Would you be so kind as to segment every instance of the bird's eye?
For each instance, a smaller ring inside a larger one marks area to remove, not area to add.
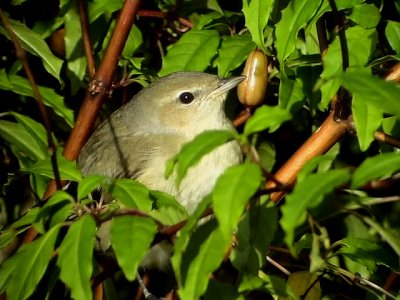
[[[180,100],[183,104],[187,104],[191,103],[194,99],[194,95],[192,93],[188,92],[182,92],[184,93],[180,94],[179,98]]]

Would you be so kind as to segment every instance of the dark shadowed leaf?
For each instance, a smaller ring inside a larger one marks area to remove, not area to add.
[[[324,196],[330,193],[337,187],[348,181],[350,176],[347,170],[330,170],[330,171],[323,173],[312,174],[305,178],[295,186],[295,190],[286,197],[286,201],[282,207],[282,212],[281,225],[285,232],[285,241],[289,248],[293,249],[293,244],[296,228],[306,220],[306,216],[308,209],[318,206],[324,198]]]
[[[2,265],[0,269],[0,288],[3,283],[7,294],[7,298],[12,299],[27,299],[34,291],[45,272],[54,250],[54,246],[60,227],[59,225],[51,229],[45,234],[31,243],[22,245],[17,252]]]

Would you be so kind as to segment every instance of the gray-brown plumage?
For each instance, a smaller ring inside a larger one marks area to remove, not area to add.
[[[81,151],[78,162],[84,174],[96,174],[109,176],[115,178],[134,178],[149,188],[166,192],[172,194],[191,214],[201,199],[211,191],[217,178],[223,173],[225,169],[241,161],[241,153],[239,145],[236,141],[232,141],[219,147],[203,157],[197,165],[189,169],[187,174],[177,188],[174,177],[164,178],[165,165],[166,161],[178,153],[182,145],[191,140],[197,135],[205,130],[222,129],[234,130],[224,111],[224,104],[228,91],[233,88],[245,78],[237,77],[226,79],[221,79],[214,75],[197,72],[178,72],[157,80],[139,93],[128,103],[115,112],[97,128]],[[142,262],[142,267],[164,269],[168,262],[170,247],[164,244],[154,246]],[[102,249],[109,247],[109,242],[108,238],[102,238],[100,245]],[[105,224],[99,233],[108,231],[109,224]]]

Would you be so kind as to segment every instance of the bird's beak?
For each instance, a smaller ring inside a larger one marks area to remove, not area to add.
[[[221,95],[227,92],[235,87],[241,82],[246,79],[246,76],[235,76],[237,77],[233,77],[221,79],[220,80],[218,87],[209,94],[212,95],[214,97]]]

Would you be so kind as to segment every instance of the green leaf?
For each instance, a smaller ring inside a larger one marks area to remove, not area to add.
[[[4,285],[8,299],[27,299],[34,291],[37,287],[47,268],[53,252],[55,243],[60,227],[59,225],[51,229],[45,234],[36,240],[30,243],[22,245],[16,253],[5,261],[0,270],[0,280]]]
[[[27,116],[14,112],[10,113],[13,115],[19,124],[23,125],[27,132],[35,139],[37,143],[42,149],[43,153],[47,154],[48,150],[47,145],[48,144],[47,137],[47,133],[45,127],[40,123]]]
[[[400,90],[395,83],[386,81],[375,76],[370,75],[358,69],[349,68],[346,72],[340,76],[341,81],[343,86],[351,92],[351,93],[365,102],[370,104],[374,107],[382,110],[387,113],[400,117],[400,101],[397,100],[400,98]]]
[[[219,46],[220,38],[218,32],[214,30],[190,30],[181,37],[179,41],[174,44],[170,49],[169,47],[167,54],[164,58],[162,67],[158,75],[161,77],[176,71],[204,71],[209,65],[210,67],[211,60],[215,55]]]
[[[0,120],[0,137],[6,141],[17,153],[17,157],[22,156],[27,156],[33,160],[44,159],[46,156],[41,146],[33,136],[28,132],[24,126],[18,123],[2,120]]]
[[[395,228],[389,228],[386,224],[382,224],[378,221],[376,221],[366,216],[362,217],[363,222],[370,226],[373,231],[377,232],[384,242],[385,241],[394,250],[398,257],[399,255],[400,257],[400,244],[398,230]],[[398,264],[398,260],[397,263],[391,265],[391,268],[398,273],[399,273]]]
[[[282,207],[282,212],[281,225],[286,234],[285,237],[285,241],[289,248],[293,250],[293,242],[296,228],[306,220],[307,209],[317,207],[322,201],[325,195],[329,194],[337,187],[348,181],[350,176],[347,170],[331,170],[324,173],[311,174],[296,185],[294,191],[286,196],[286,201]]]
[[[208,287],[204,297],[205,300],[211,300],[215,299],[224,300],[245,300],[244,296],[240,294],[237,290],[235,286],[215,280],[211,280],[208,285]]]
[[[67,180],[80,181],[82,178],[82,174],[76,165],[76,161],[72,161],[68,160],[63,156],[57,152],[57,161],[59,173],[62,180]],[[38,174],[50,178],[54,178],[54,174],[52,165],[50,157],[46,158],[46,159],[38,161],[30,167],[22,168],[21,171],[31,173]]]
[[[73,197],[69,194],[62,190],[58,190],[60,191],[56,191],[40,210],[39,214],[38,214],[34,224],[34,228],[40,233],[45,233],[46,227],[51,228],[63,222],[72,214],[75,202]]]
[[[204,197],[201,201],[197,206],[195,210],[188,218],[186,223],[177,236],[174,247],[174,252],[171,258],[171,261],[177,281],[180,282],[184,281],[183,275],[181,272],[182,260],[184,252],[185,252],[193,233],[196,229],[200,219],[201,219],[207,209],[211,204],[212,200],[211,195],[207,195],[209,196]]]
[[[113,218],[112,221],[110,235],[111,233],[111,242],[116,255],[117,260],[128,280],[135,280],[139,265],[151,245],[155,234],[158,228],[154,221],[149,218],[133,216],[119,216]]]
[[[291,114],[287,111],[278,106],[271,106],[263,105],[256,110],[253,116],[248,119],[245,125],[244,130],[244,134],[247,136],[254,133],[258,132],[263,131],[269,128],[272,130],[277,128],[284,122],[291,119]]]
[[[149,191],[145,186],[138,182],[134,180],[130,179],[117,179],[110,184],[105,182],[104,186],[108,192],[109,192],[123,204],[127,207],[141,210],[145,212],[149,212],[152,207],[152,202]]]
[[[65,106],[63,97],[57,94],[54,89],[42,86],[38,86],[39,90],[43,100],[44,104],[51,107],[57,115],[61,116],[68,125],[72,127],[74,123],[74,112],[70,109]],[[1,79],[0,82],[0,88],[5,90],[9,90],[14,93],[26,96],[33,97],[32,87],[27,79],[17,75],[8,75],[8,82],[4,83]],[[12,85],[12,89],[9,88],[9,83],[13,84]]]
[[[247,163],[228,168],[218,179],[212,192],[213,205],[213,209],[219,224],[220,229],[225,235],[226,240],[231,236],[239,221],[246,204],[254,193],[257,191],[261,184],[262,180],[262,174],[259,165]]]
[[[364,102],[355,95],[353,95],[352,102],[352,113],[357,133],[358,142],[359,142],[361,151],[366,151],[374,139],[374,134],[379,127],[382,121],[383,117],[382,110],[374,106],[367,102]]]
[[[330,154],[327,154],[323,155],[314,157],[307,162],[302,168],[299,172],[297,176],[297,182],[300,182],[305,178],[311,174],[323,164],[324,164],[328,163],[329,165],[328,171],[330,169],[332,162],[335,158],[335,155]],[[326,171],[328,170],[323,170]]]
[[[374,28],[378,25],[380,18],[380,12],[378,8],[373,4],[367,4],[366,3],[352,7],[352,12],[349,16],[349,20],[350,19],[361,26],[365,28]]]
[[[77,195],[80,200],[88,196],[91,192],[100,187],[100,186],[106,182],[111,180],[111,179],[105,176],[97,175],[89,175],[85,177],[79,182],[78,188]]]
[[[180,277],[178,293],[181,299],[198,299],[206,290],[210,276],[215,269],[219,266],[223,259],[226,249],[232,239],[226,239],[225,235],[221,232],[215,219],[198,226],[191,236],[189,242],[185,251],[182,255],[182,260],[180,265],[174,265],[174,269],[179,269]]]
[[[191,141],[183,145],[179,153],[172,160],[172,162],[167,162],[168,166],[176,165],[177,172],[177,176],[176,180],[178,184],[182,181],[190,167],[198,163],[202,157],[216,148],[221,145],[231,140],[235,137],[235,133],[233,131],[223,130],[212,130],[210,131],[206,131],[202,133],[197,136]],[[173,168],[167,168],[166,176],[170,176]]]
[[[375,272],[377,265],[383,265],[390,268],[394,270],[399,270],[399,263],[397,258],[389,251],[382,245],[372,241],[358,238],[355,237],[345,238],[334,243],[343,246],[336,253],[344,256],[367,267],[371,272]]]
[[[166,193],[160,191],[156,191],[150,190],[150,196],[153,201],[153,210],[149,214],[153,217],[159,221],[164,225],[173,225],[187,219],[188,214],[184,206],[183,206],[172,196]]]
[[[83,45],[81,24],[78,10],[78,6],[77,1],[72,1],[72,5],[69,5],[69,10],[65,13],[64,18],[65,37],[64,35],[65,47],[65,55],[67,64],[68,74],[71,82],[71,86],[72,94],[75,94],[81,86],[84,77],[86,73],[87,67],[87,62],[82,45]]]
[[[134,55],[135,51],[139,49],[143,42],[143,39],[142,34],[139,28],[135,25],[133,25],[131,29],[126,42],[123,50],[122,55],[126,57],[131,57]]]
[[[251,34],[252,39],[257,46],[265,50],[264,39],[264,30],[268,22],[273,5],[275,1],[273,0],[243,0],[243,6],[242,10],[244,14],[245,18],[245,23]]]
[[[395,52],[396,50],[397,55],[400,55],[400,23],[393,21],[389,20],[388,19],[387,24],[385,31],[386,37],[390,45]]]
[[[360,26],[355,26],[347,29],[345,32],[347,42],[349,59],[349,66],[365,66],[368,62],[370,57],[376,46],[376,39],[377,37],[375,29],[365,29]],[[339,38],[336,38],[331,44],[323,57],[323,63],[324,69],[320,76],[324,79],[327,79],[342,72],[342,52]]]
[[[63,62],[62,60],[58,58],[52,53],[47,44],[40,35],[30,29],[18,21],[9,19],[9,21],[13,31],[18,38],[21,44],[22,48],[31,53],[37,56],[41,59],[46,70],[62,84],[62,81],[60,77],[60,73]],[[8,33],[6,36],[8,37]]]
[[[280,63],[283,65],[285,60],[295,49],[298,31],[303,28],[316,12],[321,2],[320,0],[306,1],[308,0],[291,0],[288,5],[282,12],[281,20],[277,23],[275,32],[276,36],[276,41],[277,57]]]
[[[234,267],[242,274],[257,274],[261,267],[265,265],[265,253],[267,253],[269,245],[274,238],[277,230],[278,220],[278,209],[275,207],[266,207],[262,204],[260,205],[251,205],[249,210],[245,212],[244,216],[241,219],[236,232],[235,235],[237,242],[230,257],[230,259]],[[268,231],[264,229],[268,227]]]
[[[93,268],[92,260],[96,229],[96,223],[91,215],[85,215],[72,224],[59,248],[58,255],[57,265],[60,269],[60,278],[71,291],[71,295],[73,299],[92,299],[92,292],[90,282],[90,278],[92,274]]]
[[[247,33],[242,35],[224,36],[222,42],[220,49],[218,51],[219,55],[215,62],[215,65],[218,69],[218,76],[222,77],[226,77],[230,75],[231,71],[235,69],[241,65],[245,61],[247,56],[251,51],[255,49],[255,44],[251,41],[251,37]]]
[[[28,212],[19,219],[14,222],[10,225],[10,227],[15,229],[19,229],[30,226],[36,219],[40,211],[40,208],[38,207],[34,207],[30,209],[29,208]]]
[[[17,234],[16,230],[12,228],[8,228],[10,229],[2,230],[0,233],[0,250],[7,246],[13,241]]]
[[[289,110],[293,113],[292,106],[294,109],[296,104],[303,101],[305,97],[303,89],[303,85],[302,81],[298,78],[294,79],[290,79],[286,77],[281,79],[279,87],[279,106],[283,109]]]
[[[357,168],[352,177],[351,183],[351,187],[355,189],[372,180],[384,177],[390,175],[396,171],[400,170],[400,153],[392,153],[383,153],[379,155],[364,160],[362,164]]]

